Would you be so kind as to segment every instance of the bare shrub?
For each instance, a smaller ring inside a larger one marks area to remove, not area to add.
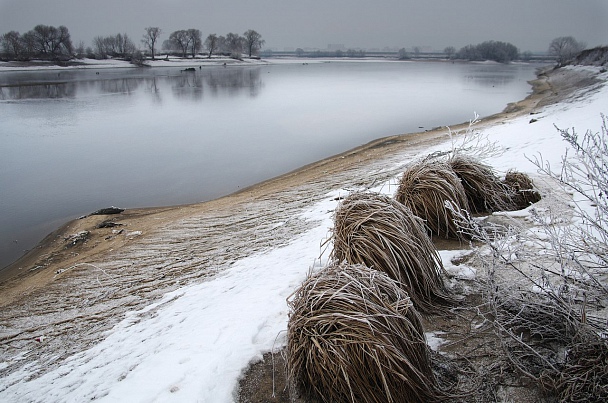
[[[497,334],[501,339],[505,355],[519,372],[539,384],[562,401],[606,401],[608,394],[608,322],[605,309],[608,304],[608,196],[608,151],[606,119],[603,114],[601,132],[587,131],[581,139],[573,131],[559,130],[564,140],[570,145],[573,155],[563,157],[560,172],[553,171],[549,163],[539,157],[533,160],[540,172],[552,178],[573,196],[573,217],[568,218],[547,208],[546,211],[530,209],[530,218],[537,226],[532,230],[521,232],[512,227],[493,230],[483,227],[466,212],[447,203],[462,231],[486,245],[478,251],[487,271],[484,286],[489,312],[486,318],[492,322]],[[522,181],[524,187],[532,188],[530,182]]]
[[[302,395],[328,402],[430,402],[438,400],[439,394],[431,367],[429,354],[419,317],[405,291],[393,280],[384,273],[359,265],[340,264],[328,267],[315,274],[310,275],[295,293],[291,302],[288,329],[287,363],[290,380]]]
[[[338,262],[344,261],[350,264],[360,264],[384,272],[399,283],[409,295],[418,310],[425,313],[438,312],[440,308],[453,302],[444,284],[442,277],[445,273],[441,259],[427,234],[424,224],[420,218],[414,216],[408,208],[389,197],[373,193],[353,193],[343,200],[336,210],[334,218],[332,259]]]

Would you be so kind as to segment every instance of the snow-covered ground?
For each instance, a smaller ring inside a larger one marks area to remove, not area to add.
[[[31,380],[27,377],[36,370],[36,363],[24,367],[0,380],[0,402],[42,401],[47,402],[111,401],[140,402],[229,402],[234,399],[239,378],[251,361],[261,358],[262,354],[286,345],[285,333],[288,317],[287,299],[304,279],[309,271],[325,264],[327,253],[321,245],[327,238],[337,197],[347,195],[348,189],[329,189],[324,200],[309,205],[294,213],[292,218],[308,221],[309,228],[290,242],[235,261],[231,268],[206,281],[181,288],[167,294],[159,301],[143,309],[130,313],[93,347],[74,355],[57,368]],[[584,96],[544,108],[535,116],[524,116],[484,129],[489,139],[504,148],[504,153],[489,162],[496,168],[505,171],[511,168],[534,175],[537,169],[527,158],[538,154],[557,168],[566,147],[554,125],[560,128],[576,128],[577,132],[600,131],[601,113],[608,113],[608,86],[603,85]],[[446,267],[451,274],[465,279],[475,277],[475,269],[451,264],[451,259],[461,251],[440,251]],[[397,177],[377,186],[373,190],[388,194],[394,193]],[[423,152],[450,149],[452,144],[447,141]],[[428,335],[435,345],[440,344],[439,335]],[[608,73],[599,76],[606,82]],[[6,367],[9,363],[0,363],[0,368]],[[530,123],[532,117],[538,121]]]
[[[201,57],[193,58],[169,57],[161,56],[153,60],[146,60],[144,65],[152,67],[183,67],[216,66],[225,64],[230,65],[254,65],[275,64],[298,63],[321,63],[326,60],[323,59],[279,58],[265,59],[248,58],[244,57],[241,61],[228,57],[213,56],[212,58]],[[7,71],[61,70],[72,69],[92,69],[115,68],[136,68],[137,66],[126,61],[117,59],[107,59],[99,60],[86,58],[81,60],[75,60],[75,64],[62,67],[51,62],[37,61],[31,64],[16,62],[4,62],[0,61],[0,72]]]

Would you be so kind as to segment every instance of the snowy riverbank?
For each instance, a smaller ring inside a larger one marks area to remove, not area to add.
[[[154,60],[147,59],[144,63],[142,67],[121,59],[77,59],[62,63],[47,61],[36,60],[29,62],[24,62],[14,61],[8,62],[0,61],[0,72],[19,71],[56,70],[85,69],[126,68],[151,67],[179,67],[183,68],[213,66],[230,66],[234,65],[243,66],[249,66],[273,64],[279,64],[324,63],[330,61],[351,62],[378,61],[378,60],[387,61],[383,58],[348,59],[314,58],[281,57],[265,58],[252,58],[244,57],[241,59],[235,59],[230,57],[222,56],[186,58],[171,56],[162,56]]]
[[[98,253],[85,260],[55,261],[44,285],[34,291],[20,290],[26,297],[15,294],[10,304],[2,306],[2,350],[0,354],[0,400],[7,402],[41,401],[50,402],[94,400],[142,402],[146,401],[223,402],[234,401],[238,381],[246,367],[265,353],[284,346],[288,311],[286,300],[312,269],[317,269],[327,262],[326,240],[338,199],[352,191],[364,189],[392,195],[405,164],[434,151],[449,150],[452,145],[448,137],[437,133],[431,141],[401,139],[357,152],[337,157],[346,161],[340,168],[321,168],[316,171],[305,170],[290,175],[306,177],[290,187],[273,182],[241,192],[229,201],[211,202],[204,208],[184,206],[168,212],[158,211],[133,217],[120,231],[108,229],[95,241]],[[557,168],[566,147],[555,127],[599,131],[602,113],[608,113],[608,74],[593,68],[569,68],[553,76],[555,80],[583,70],[598,81],[557,103],[534,109],[534,116],[525,113],[478,126],[505,151],[488,162],[501,172],[513,168],[531,175],[545,194],[558,191],[536,174],[536,167],[527,159],[537,154]],[[472,279],[480,268],[452,264],[452,258],[468,252],[447,250],[439,251],[454,284]],[[66,226],[68,233],[96,224],[94,216]]]

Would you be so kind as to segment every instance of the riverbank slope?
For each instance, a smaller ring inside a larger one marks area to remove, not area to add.
[[[142,369],[150,370],[150,356],[133,347],[128,353],[118,347],[137,341],[143,350],[160,354],[157,362],[177,373],[180,364],[187,364],[192,357],[181,357],[173,367],[173,358],[161,355],[175,347],[188,356],[196,355],[188,381],[158,379],[159,392],[149,392],[158,397],[186,398],[196,396],[224,396],[234,390],[234,382],[249,360],[270,349],[286,315],[285,299],[306,275],[309,266],[323,264],[315,260],[321,253],[328,229],[319,217],[320,212],[330,215],[337,198],[351,190],[376,188],[395,179],[408,162],[448,141],[445,127],[433,131],[387,137],[214,201],[194,205],[132,210],[109,216],[94,215],[68,223],[50,235],[34,250],[14,264],[0,284],[0,312],[2,351],[0,394],[15,400],[19,398],[61,400],[69,396],[82,400],[120,394],[124,379],[156,381]],[[596,69],[575,68],[543,72],[534,84],[534,93],[521,102],[511,105],[502,113],[482,119],[476,129],[485,130],[506,125],[515,120],[550,119],[540,114],[545,106],[578,101],[597,89],[607,78]],[[230,356],[216,362],[209,355],[222,346],[230,346]],[[160,339],[183,326],[192,339],[179,337]],[[270,282],[273,288],[251,298],[260,281]],[[174,311],[177,322],[158,322],[160,317]],[[236,324],[238,331],[223,331],[223,323]],[[189,312],[178,306],[178,301],[191,303]],[[229,305],[240,301],[238,311],[228,310]],[[210,379],[218,379],[211,390],[205,389]],[[237,277],[245,282],[235,289],[233,281]],[[217,367],[204,373],[208,360]],[[284,252],[297,244],[303,247],[291,253]],[[253,320],[261,313],[271,316]],[[188,322],[196,315],[200,322]],[[544,150],[529,149],[530,154]],[[99,371],[110,377],[106,381]]]

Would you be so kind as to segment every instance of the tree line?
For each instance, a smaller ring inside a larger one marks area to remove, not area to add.
[[[168,53],[180,53],[185,58],[189,49],[193,58],[204,46],[208,58],[215,54],[228,56],[239,59],[244,52],[251,58],[258,54],[265,42],[259,33],[254,30],[247,30],[242,36],[238,34],[231,32],[225,36],[214,34],[209,34],[203,43],[201,39],[201,35],[200,31],[193,29],[176,31],[170,34],[169,39],[164,41],[161,48]],[[152,51],[151,42],[147,47]]]
[[[92,46],[86,47],[82,41],[74,48],[68,28],[64,26],[55,27],[40,24],[24,34],[14,31],[10,31],[0,36],[1,55],[4,60],[15,60],[26,61],[34,59],[67,61],[75,57],[80,58],[86,57],[102,59],[110,57],[116,57],[138,63],[143,62],[144,56],[127,33],[105,36],[96,36],[93,40]],[[164,53],[194,58],[204,50],[208,59],[215,55],[222,55],[240,59],[243,53],[251,57],[258,54],[265,42],[256,30],[249,29],[242,35],[231,32],[225,35],[209,34],[203,42],[201,30],[192,28],[173,31],[161,46]],[[491,60],[502,63],[508,63],[514,60],[530,60],[531,52],[519,53],[517,47],[510,43],[498,41],[486,41],[476,45],[467,45],[457,51],[453,46],[445,47],[444,52],[448,59],[457,59],[474,61],[481,60]],[[570,36],[556,38],[550,43],[547,53],[555,59],[558,65],[562,65],[585,48],[585,44]],[[146,27],[141,41],[147,54],[154,60],[160,38],[163,32],[160,27]],[[365,52],[361,50],[353,50],[329,52],[317,51],[307,54],[299,47],[296,52],[297,56],[320,57],[365,57]],[[398,53],[398,59],[410,59],[410,55],[403,47]],[[419,48],[414,48],[414,55],[419,55]]]
[[[517,47],[511,43],[498,41],[486,41],[476,45],[469,45],[462,47],[457,53],[453,47],[446,48],[445,52],[449,54],[451,58],[474,61],[485,60],[490,60],[502,63],[508,63],[514,60],[518,60],[520,55]]]
[[[502,63],[508,63],[514,60],[529,60],[532,56],[531,52],[524,52],[520,54],[517,48],[512,44],[506,42],[494,41],[488,41],[475,45],[469,45],[462,48],[457,52],[454,47],[447,47],[444,51],[449,58],[469,60],[491,60]],[[565,62],[571,59],[585,48],[586,44],[578,41],[572,36],[554,38],[550,44],[547,52],[549,56],[553,57],[560,66]]]
[[[366,56],[366,51],[359,49],[354,49],[350,48],[346,50],[341,50],[329,51],[315,50],[306,52],[302,48],[298,48],[294,51],[297,57],[321,58],[330,57],[341,58],[345,57],[352,58],[362,58]]]
[[[122,58],[131,61],[142,61],[144,56],[135,43],[126,33],[106,36],[96,36],[90,46],[86,46],[82,41],[75,48],[72,42],[69,31],[65,26],[55,27],[40,24],[24,34],[14,31],[8,32],[0,36],[1,55],[4,60],[13,60],[26,61],[34,59],[65,61],[75,58],[91,58],[104,59],[110,57]],[[265,42],[259,33],[251,29],[247,30],[242,36],[232,32],[223,37],[211,33],[203,42],[201,30],[196,29],[185,29],[172,32],[167,40],[162,43],[162,48],[166,53],[178,54],[183,57],[194,57],[205,49],[205,54],[210,58],[214,55],[225,55],[238,58],[245,52],[250,58],[258,54]],[[147,53],[154,59],[163,30],[159,27],[146,27],[141,42]]]

